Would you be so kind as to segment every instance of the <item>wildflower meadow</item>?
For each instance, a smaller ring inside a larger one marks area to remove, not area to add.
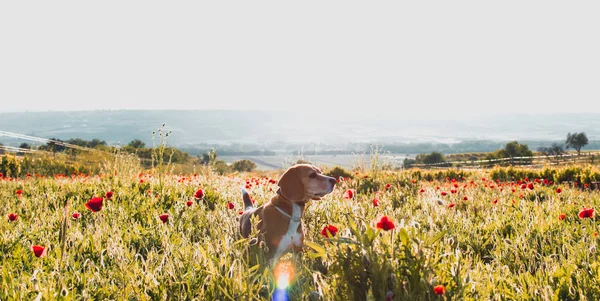
[[[247,189],[258,206],[275,194],[280,171],[218,175],[205,166],[189,174],[174,174],[164,170],[141,170],[137,164],[106,164],[98,174],[41,175],[32,173],[20,178],[0,176],[0,232],[0,300],[366,300],[600,300],[599,228],[595,211],[600,201],[600,193],[591,183],[560,181],[561,168],[536,171],[501,168],[485,171],[413,171],[358,170],[345,177],[340,177],[333,193],[309,204],[302,220],[306,246],[302,252],[285,255],[275,269],[264,261],[265,246],[239,237],[238,220],[242,206],[240,188]],[[285,265],[285,284],[277,273]],[[596,173],[596,167],[586,167]]]

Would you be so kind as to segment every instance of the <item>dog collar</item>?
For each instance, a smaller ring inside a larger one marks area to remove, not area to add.
[[[292,216],[291,216],[280,208],[278,206],[274,205],[273,205],[281,214],[285,216],[291,220],[293,220],[295,222],[300,222],[300,218],[299,217],[295,218],[292,219]]]
[[[293,202],[285,197],[282,193],[281,190],[281,188],[279,188],[276,192],[281,198],[291,203],[295,203],[300,206],[303,207],[305,206],[307,202]]]
[[[279,207],[277,205],[273,204],[273,205],[281,214],[294,221],[295,222],[300,222],[300,217],[294,218]],[[277,192],[278,195],[283,199],[293,204],[293,202],[292,202],[283,196],[281,192],[281,189],[278,189]],[[300,203],[302,204],[296,204],[302,207],[306,204],[304,203]]]

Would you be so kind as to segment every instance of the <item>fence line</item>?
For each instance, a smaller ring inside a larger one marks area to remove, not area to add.
[[[50,143],[62,146],[73,149],[85,151],[100,151],[95,149],[84,147],[68,143],[61,141],[50,139],[38,137],[26,135],[10,132],[4,131],[0,131],[0,137],[4,136],[14,138],[26,140],[39,142],[46,143]]]
[[[512,157],[495,159],[473,160],[451,161],[436,163],[424,164],[426,163],[412,164],[409,167],[440,168],[445,168],[457,165],[472,165],[470,166],[459,166],[462,167],[472,167],[481,168],[498,163],[510,163],[511,165],[516,164],[523,167],[531,166],[535,166],[534,162],[547,164],[550,165],[560,165],[563,163],[577,163],[577,161],[590,161],[594,164],[594,158],[600,155],[600,153],[583,153],[579,155],[574,153],[573,154],[553,155],[554,156],[542,155],[527,157]],[[527,162],[531,162],[528,165]]]
[[[34,153],[38,151],[33,149],[28,149],[16,147],[0,145],[0,150],[4,150],[9,152],[22,153]]]
[[[0,131],[0,137],[4,136],[14,138],[44,143],[50,143],[63,146],[67,148],[84,151],[91,152],[99,152],[103,154],[111,155],[115,155],[115,154],[101,150],[91,148],[83,147],[61,141],[50,139],[26,135],[10,132],[4,131]],[[43,150],[29,149],[4,145],[0,145],[0,149],[5,151],[20,154],[18,153],[39,154],[53,154],[53,152]],[[136,156],[136,160],[141,163],[150,164],[153,162],[153,159],[147,158],[141,158]],[[175,167],[192,167],[195,165],[190,165],[179,163],[171,163],[170,164]],[[0,156],[2,153],[0,151]]]

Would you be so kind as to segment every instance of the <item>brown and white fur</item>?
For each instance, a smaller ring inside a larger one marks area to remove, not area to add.
[[[258,216],[259,222],[256,226],[268,248],[267,257],[273,265],[278,258],[293,249],[297,251],[302,249],[304,236],[301,221],[305,208],[306,203],[312,200],[318,200],[323,196],[332,192],[337,179],[323,175],[320,169],[308,164],[299,164],[291,167],[282,175],[278,182],[279,190],[268,202],[255,209],[247,192],[242,190],[245,210],[240,219],[240,231],[243,237],[248,238],[252,231],[251,216]]]

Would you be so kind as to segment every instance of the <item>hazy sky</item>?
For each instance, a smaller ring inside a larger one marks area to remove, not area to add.
[[[308,111],[409,113],[456,114],[491,111],[508,112],[600,112],[600,1],[262,1],[120,1],[1,1],[0,9],[0,111],[118,109],[297,109]]]

